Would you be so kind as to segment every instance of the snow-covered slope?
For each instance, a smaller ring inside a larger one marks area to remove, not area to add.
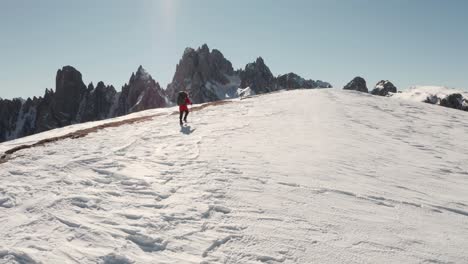
[[[0,263],[309,263],[467,263],[468,223],[468,113],[421,103],[373,96],[361,92],[326,90],[298,90],[258,96],[218,106],[208,107],[189,115],[189,127],[179,128],[177,116],[168,112],[147,122],[111,128],[77,139],[69,139],[15,153],[13,159],[0,166]],[[55,135],[62,132],[54,130],[34,137],[46,137],[48,133]],[[137,114],[152,115],[156,109]]]

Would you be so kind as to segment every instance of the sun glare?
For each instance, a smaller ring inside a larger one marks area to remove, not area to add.
[[[175,29],[176,10],[176,6],[177,4],[175,0],[161,0],[157,2],[157,4],[158,14],[160,19],[158,19],[159,22],[161,27],[165,32],[172,31]]]

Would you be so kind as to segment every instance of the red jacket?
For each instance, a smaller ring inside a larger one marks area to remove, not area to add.
[[[192,104],[192,103],[188,97],[185,99],[185,103],[179,106],[179,110],[180,112],[185,111],[189,111],[188,106],[186,105],[191,104]]]

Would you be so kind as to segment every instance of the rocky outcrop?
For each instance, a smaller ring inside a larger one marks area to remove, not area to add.
[[[468,111],[468,94],[462,90],[458,90],[444,87],[431,86],[423,87],[413,87],[406,91],[400,93],[404,94],[402,98],[408,99],[441,106],[461,110]],[[398,97],[399,93],[394,95]]]
[[[56,88],[54,96],[54,103],[53,107],[55,118],[57,119],[59,127],[71,124],[76,119],[82,100],[87,96],[87,88],[82,79],[82,76],[80,72],[71,66],[66,66],[57,71],[56,80]]]
[[[446,107],[467,111],[468,110],[468,106],[467,102],[460,93],[453,93],[455,94],[451,94],[440,100],[440,105]]]
[[[434,104],[440,104],[440,98],[439,98],[435,95],[429,95],[424,101],[425,103]]]
[[[140,66],[136,73],[132,75],[128,84],[124,86],[121,93],[117,93],[114,87],[99,82],[95,88],[92,83],[87,86],[83,83],[81,73],[71,66],[66,66],[57,71],[55,91],[47,88],[43,97],[29,99],[25,101],[20,99],[8,100],[0,100],[0,142],[17,138],[77,123],[99,120],[148,109],[167,106],[167,99],[164,92],[146,71]]]
[[[389,95],[389,93],[397,93],[397,89],[390,81],[386,80],[382,80],[378,82],[375,87],[370,93],[374,95],[385,96]]]
[[[289,74],[279,75],[276,80],[279,88],[280,86],[280,89],[285,89],[287,90],[304,88],[302,89],[324,88],[332,88],[332,87],[329,83],[320,81],[320,80],[315,81],[311,79],[307,80],[298,75],[294,73],[287,73]]]
[[[132,73],[128,84],[124,85],[118,100],[118,106],[115,112],[116,116],[124,115],[129,113],[136,112],[148,109],[166,107],[167,103],[165,92],[146,70],[140,65],[136,73]]]
[[[176,71],[173,78],[166,91],[169,98],[174,102],[176,94],[180,91],[186,91],[189,93],[193,103],[201,103],[219,100],[235,96],[238,86],[239,88],[240,81],[238,77],[234,72],[231,62],[226,59],[221,52],[215,49],[211,51],[205,43],[204,45],[196,50],[191,48],[186,48],[182,57],[176,67]]]
[[[428,95],[426,99],[423,102],[431,104],[439,105],[445,107],[461,110],[466,111],[468,111],[468,99],[463,97],[463,95],[459,93],[453,93],[451,94],[445,95],[445,97],[440,96],[442,95],[432,94]]]
[[[346,90],[353,90],[368,93],[368,89],[366,85],[366,81],[361,77],[355,77],[354,79],[350,81],[347,85],[345,85],[343,89]]]
[[[249,87],[256,94],[260,94],[267,93],[279,90],[279,87],[276,79],[273,75],[270,70],[266,65],[262,57],[258,57],[255,62],[250,63],[246,65],[244,70],[239,71],[239,75],[241,80],[241,88]]]
[[[315,82],[317,86],[316,88],[333,88],[333,86],[328,82],[323,81],[319,80],[315,80]]]

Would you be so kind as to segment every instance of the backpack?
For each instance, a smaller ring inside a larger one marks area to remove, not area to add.
[[[177,105],[180,106],[185,104],[185,100],[187,97],[187,93],[183,91],[182,91],[178,93],[177,101]]]

